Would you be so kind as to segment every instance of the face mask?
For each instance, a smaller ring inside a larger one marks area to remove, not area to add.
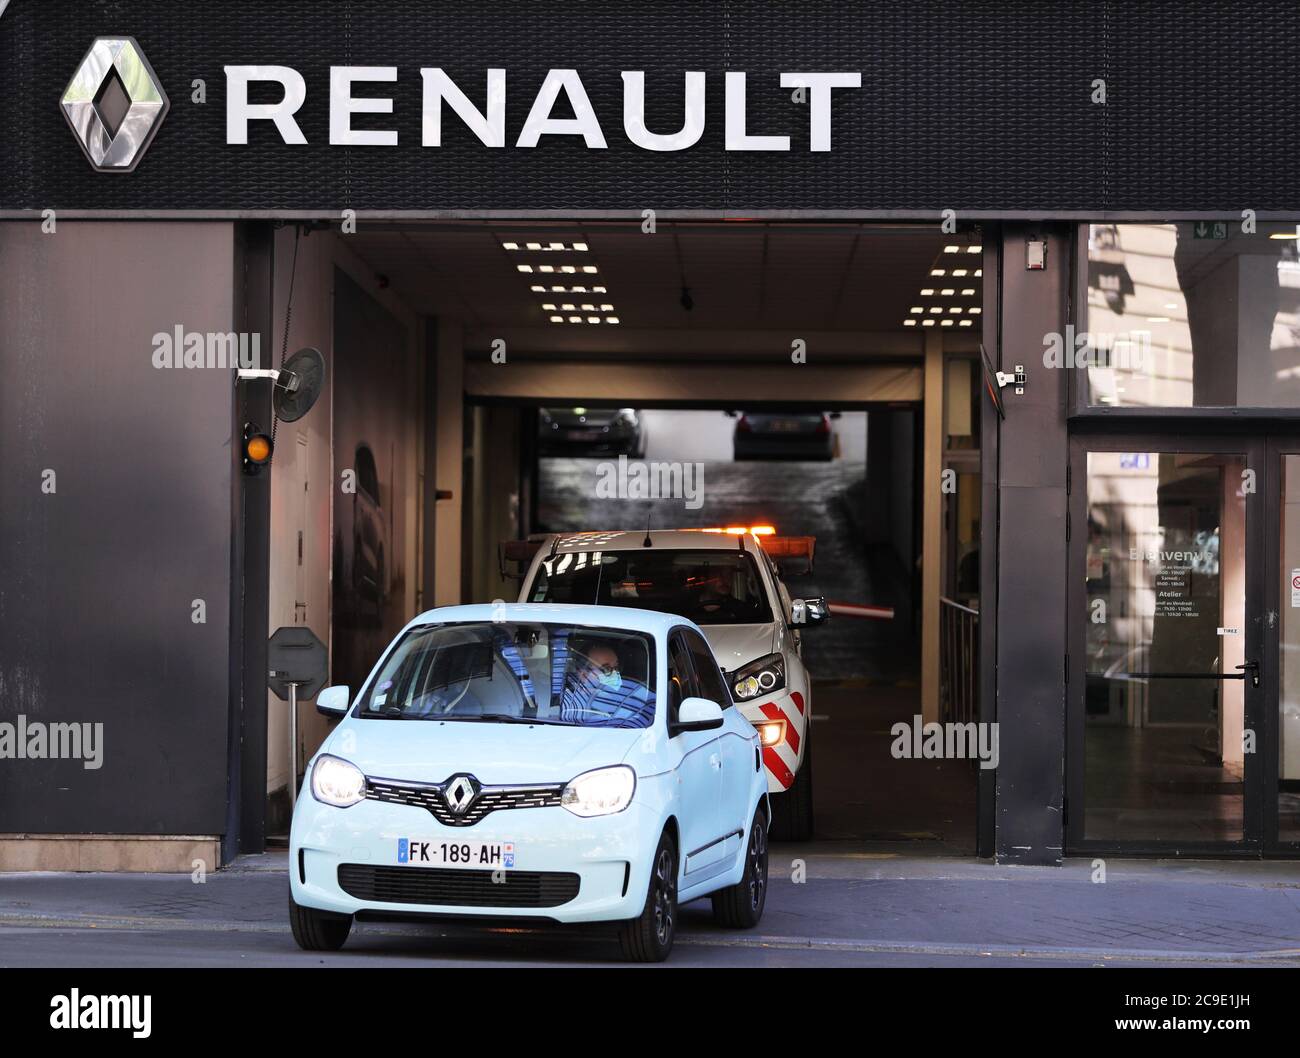
[[[621,687],[621,675],[617,670],[606,673],[602,671],[598,675],[598,682],[602,688],[613,691],[618,691]]]

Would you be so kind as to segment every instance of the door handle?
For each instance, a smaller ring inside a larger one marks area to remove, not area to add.
[[[715,753],[710,756],[709,760],[710,766],[716,769],[720,769],[722,765],[720,756],[716,753]]]
[[[1243,671],[1242,679],[1249,675],[1253,686],[1257,688],[1260,684],[1260,663],[1256,660],[1249,660],[1241,664],[1237,665],[1236,668]]]

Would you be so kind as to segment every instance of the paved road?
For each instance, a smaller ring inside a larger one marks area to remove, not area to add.
[[[683,926],[670,966],[846,966],[991,965],[1022,966],[1300,965],[1300,884],[1291,865],[1270,863],[1110,863],[1107,883],[1093,883],[1090,861],[1071,861],[1063,868],[999,867],[964,859],[922,858],[841,843],[774,849],[772,886],[766,919],[752,934],[721,931],[712,925],[705,902],[684,909]],[[591,930],[486,931],[444,926],[362,925],[339,955],[305,954],[295,949],[285,921],[285,856],[250,857],[196,885],[187,876],[35,874],[0,876],[0,966],[342,965],[596,965],[618,962],[617,948],[608,936]]]

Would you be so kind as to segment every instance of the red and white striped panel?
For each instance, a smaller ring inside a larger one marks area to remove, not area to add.
[[[806,723],[804,698],[799,692],[793,692],[779,703],[771,702],[760,705],[757,709],[766,720],[784,720],[784,736],[776,745],[763,747],[762,754],[769,780],[769,792],[781,792],[793,784],[798,763],[802,738]]]

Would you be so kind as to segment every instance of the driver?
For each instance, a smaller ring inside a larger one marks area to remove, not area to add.
[[[574,652],[577,663],[566,682],[560,705],[560,719],[567,721],[580,721],[594,714],[598,716],[608,715],[621,697],[622,678],[620,660],[616,651],[606,643],[594,643],[583,648],[575,647]]]
[[[707,614],[729,613],[736,605],[738,601],[731,590],[729,578],[725,572],[713,572],[702,581],[697,603],[700,610]]]

